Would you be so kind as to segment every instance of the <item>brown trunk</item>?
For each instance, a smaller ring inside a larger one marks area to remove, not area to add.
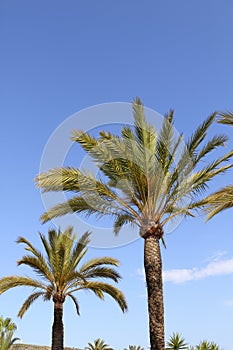
[[[145,235],[144,254],[144,265],[146,278],[148,297],[149,324],[150,334],[150,340],[151,350],[164,350],[165,346],[164,339],[164,313],[163,294],[162,271],[162,263],[159,240],[159,235],[153,232],[152,234]]]
[[[54,305],[54,320],[52,328],[52,346],[51,350],[64,350],[64,336],[63,317],[63,303],[59,302],[55,302]]]

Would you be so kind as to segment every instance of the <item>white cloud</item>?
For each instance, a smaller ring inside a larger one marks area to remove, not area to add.
[[[226,300],[224,303],[226,306],[233,307],[233,300]]]
[[[216,252],[211,256],[206,259],[205,262],[210,262],[217,261],[222,260],[220,259],[227,255],[227,252],[225,251],[218,251]]]
[[[233,274],[233,258],[229,259],[221,259],[222,255],[217,258],[216,257],[210,262],[205,266],[201,268],[196,268],[196,267],[189,269],[175,269],[167,270],[163,271],[163,278],[164,282],[171,282],[177,284],[187,282],[187,281],[198,280],[213,276],[217,276],[224,275]],[[138,269],[136,273],[144,278],[144,269]]]
[[[164,281],[167,282],[179,283],[183,283],[187,281],[203,279],[212,276],[218,276],[222,275],[233,274],[233,258],[229,259],[221,260],[215,260],[209,263],[204,267],[200,268],[184,269],[180,269],[170,270],[164,271]]]

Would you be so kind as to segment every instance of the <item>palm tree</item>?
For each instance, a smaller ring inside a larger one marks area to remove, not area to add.
[[[30,253],[22,257],[17,263],[19,265],[25,265],[31,267],[41,279],[21,276],[13,276],[5,277],[0,280],[0,294],[1,294],[12,288],[21,286],[32,287],[33,291],[23,304],[17,315],[21,318],[34,301],[40,297],[45,301],[53,301],[54,305],[54,319],[52,329],[52,350],[63,350],[64,347],[63,342],[64,335],[63,326],[63,305],[67,297],[70,297],[76,308],[77,313],[79,314],[79,303],[73,293],[83,290],[90,290],[101,299],[104,299],[104,293],[109,294],[118,304],[123,312],[127,310],[127,305],[124,296],[120,290],[110,284],[97,280],[99,278],[110,279],[116,282],[120,280],[120,275],[112,266],[118,266],[119,262],[115,259],[110,257],[96,258],[89,260],[80,267],[80,263],[87,252],[87,246],[90,241],[90,233],[85,233],[81,238],[77,240],[72,228],[70,227],[63,232],[59,229],[57,233],[55,230],[49,230],[47,239],[43,234],[39,234],[45,253],[44,255],[27,240],[21,236],[16,242],[25,244],[25,250]]]
[[[129,345],[129,347],[124,349],[125,350],[144,350],[144,348],[140,346],[133,345]]]
[[[215,136],[207,142],[201,146],[209,128],[216,118],[214,113],[203,122],[189,139],[186,146],[181,151],[182,137],[175,137],[172,110],[165,118],[159,134],[146,120],[143,106],[140,100],[133,101],[134,121],[134,127],[123,126],[121,133],[121,137],[102,131],[98,139],[83,131],[74,131],[72,139],[80,144],[97,165],[102,173],[104,178],[84,173],[79,169],[68,167],[52,169],[39,175],[36,180],[37,186],[45,192],[54,191],[64,191],[74,193],[74,196],[66,201],[55,206],[42,215],[41,219],[46,222],[53,218],[76,212],[77,213],[83,212],[88,215],[95,214],[99,217],[106,215],[113,217],[114,221],[114,233],[117,234],[124,225],[129,223],[138,226],[140,235],[144,240],[144,263],[148,295],[148,303],[151,350],[161,350],[165,348],[164,335],[164,313],[162,275],[162,263],[160,249],[160,239],[164,244],[164,225],[175,217],[194,216],[194,210],[201,207],[205,202],[202,196],[208,186],[209,181],[217,175],[225,172],[231,165],[221,164],[232,157],[233,151],[209,163],[203,161],[214,149],[224,145],[227,139],[225,135]]]
[[[196,350],[221,350],[219,346],[214,342],[210,342],[205,340],[203,341],[198,345],[196,346]]]
[[[89,350],[114,350],[105,343],[103,339],[97,338],[99,339],[94,340],[94,344],[90,343],[88,343],[88,346],[84,349]]]
[[[207,198],[207,202],[208,204],[206,208],[206,210],[208,214],[208,220],[220,212],[224,210],[229,208],[233,208],[233,185],[229,185],[212,194]],[[233,126],[233,113],[229,112],[228,113],[224,113],[220,114],[220,118],[218,120],[219,123],[228,125]]]
[[[14,333],[17,329],[17,326],[12,322],[10,318],[3,319],[5,318],[1,317],[0,318],[0,349],[3,350],[7,350],[20,338],[13,338]]]
[[[166,350],[177,350],[188,349],[188,344],[186,343],[184,338],[178,333],[173,333],[170,337],[170,338],[166,345]]]

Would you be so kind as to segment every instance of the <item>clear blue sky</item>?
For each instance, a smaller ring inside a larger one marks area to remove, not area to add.
[[[129,102],[138,95],[145,105],[163,114],[171,108],[175,109],[176,129],[188,136],[202,120],[215,110],[233,110],[233,32],[232,21],[233,5],[231,0],[189,0],[150,0],[142,1],[76,0],[62,1],[1,0],[0,5],[0,60],[1,172],[1,225],[0,276],[26,272],[23,268],[16,268],[16,261],[23,253],[22,247],[15,244],[16,237],[23,235],[38,245],[37,231],[46,232],[49,225],[42,226],[38,219],[44,210],[39,191],[35,188],[33,180],[38,172],[43,149],[48,139],[57,126],[72,114],[92,105],[108,102]],[[202,339],[214,340],[226,350],[232,350],[233,288],[233,262],[232,211],[227,211],[206,224],[203,218],[187,219],[171,234],[166,236],[167,250],[163,250],[165,277],[164,287],[166,322],[166,339],[174,331],[182,332],[188,342],[194,345]],[[90,249],[89,257],[106,254],[120,259],[123,279],[120,285],[128,300],[129,312],[124,316],[110,298],[104,303],[87,294],[80,296],[81,317],[77,317],[71,304],[65,305],[65,346],[82,347],[97,337],[102,338],[117,350],[122,349],[130,344],[148,347],[148,335],[145,286],[142,274],[142,241],[138,240],[121,248],[109,249]],[[41,301],[34,304],[22,320],[18,320],[16,315],[26,293],[19,290],[13,290],[0,297],[0,314],[11,317],[18,325],[17,335],[26,343],[50,345],[52,306]],[[212,186],[212,191],[216,187],[233,181],[231,172]],[[232,130],[223,126],[216,126],[212,132],[226,132],[232,137]],[[232,139],[227,147],[233,147]]]

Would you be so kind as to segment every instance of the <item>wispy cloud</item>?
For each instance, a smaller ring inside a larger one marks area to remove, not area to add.
[[[226,306],[233,307],[233,300],[226,300],[224,303]]]
[[[169,282],[179,284],[189,281],[198,280],[213,276],[217,276],[224,275],[233,274],[233,258],[227,259],[222,259],[223,254],[219,254],[214,256],[210,262],[205,266],[200,268],[196,267],[189,269],[175,269],[167,270],[163,271],[163,278],[164,282]],[[138,269],[136,273],[144,278],[144,272],[142,269]]]
[[[165,282],[182,283],[193,280],[198,280],[213,276],[217,276],[224,275],[233,274],[233,258],[229,259],[221,260],[215,260],[209,263],[205,266],[201,268],[183,269],[177,269],[164,271],[163,275],[164,279]]]

